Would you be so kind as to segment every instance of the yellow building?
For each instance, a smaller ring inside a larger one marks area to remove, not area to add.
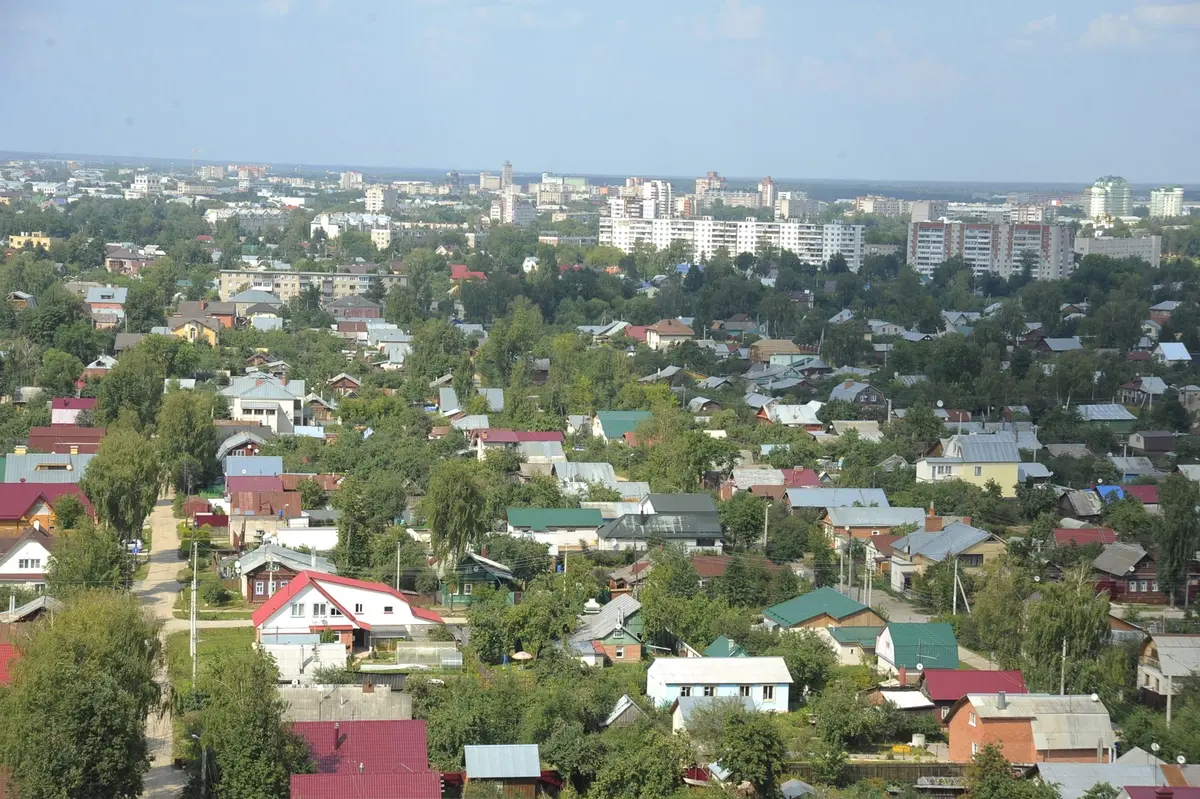
[[[924,528],[892,543],[892,552],[889,567],[889,578],[894,590],[901,591],[910,588],[913,575],[922,573],[932,565],[951,558],[957,559],[960,568],[969,573],[978,572],[988,563],[1004,554],[1007,548],[1004,540],[987,531],[972,526],[969,518],[944,524],[945,518],[931,515],[925,519]]]
[[[1013,498],[1019,481],[1020,453],[1012,433],[997,433],[988,435],[956,435],[942,441],[942,456],[918,459],[916,466],[916,479],[920,482],[934,482],[951,479],[958,479],[984,488],[989,481],[994,481],[999,487],[1004,498]]]
[[[219,321],[211,319],[185,318],[174,317],[168,320],[168,327],[173,335],[191,342],[204,341],[213,347],[217,346],[221,325]]]
[[[40,247],[48,250],[55,243],[62,240],[58,238],[50,236],[43,232],[23,232],[9,235],[9,247],[13,249],[23,249],[27,247],[33,249]]]

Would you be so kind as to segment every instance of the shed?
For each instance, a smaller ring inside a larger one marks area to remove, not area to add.
[[[532,797],[536,795],[537,781],[541,775],[539,746],[535,744],[518,744],[514,745],[468,745],[464,747],[466,781],[485,781],[502,785],[506,796]]]

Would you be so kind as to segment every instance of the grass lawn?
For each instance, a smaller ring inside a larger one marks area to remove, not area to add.
[[[199,658],[201,669],[209,661],[223,653],[249,648],[254,640],[254,628],[250,626],[244,627],[199,629]],[[191,663],[188,631],[178,631],[167,636],[167,659],[169,680],[177,693],[190,689],[191,675]]]
[[[225,620],[244,620],[251,619],[253,614],[252,610],[235,608],[230,610],[198,610],[197,615],[198,620],[202,621]],[[173,613],[173,617],[177,619],[186,620],[190,617],[187,610],[174,609]]]

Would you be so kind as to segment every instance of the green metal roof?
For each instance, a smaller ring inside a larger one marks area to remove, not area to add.
[[[951,625],[947,623],[890,623],[887,628],[890,632],[895,652],[895,667],[915,668],[920,663],[926,668],[957,668],[959,664],[957,640]]]
[[[508,508],[507,513],[508,523],[515,528],[527,528],[537,531],[544,531],[553,527],[568,527],[572,528],[589,527],[600,528],[604,523],[600,510],[593,508]]]
[[[791,627],[824,614],[836,619],[841,619],[866,609],[866,606],[828,587],[824,587],[796,597],[768,608],[764,611],[764,615],[783,627]]]
[[[600,422],[605,437],[611,439],[622,437],[625,433],[634,431],[637,426],[651,417],[650,411],[598,411],[596,415]]]
[[[877,637],[884,627],[878,626],[851,626],[847,627],[832,627],[827,629],[830,635],[841,644],[867,646],[874,647]]]
[[[724,636],[719,636],[705,649],[703,653],[705,657],[747,657],[748,655],[742,646]]]

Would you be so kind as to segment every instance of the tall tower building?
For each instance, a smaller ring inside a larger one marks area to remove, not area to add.
[[[1132,198],[1129,184],[1123,178],[1115,176],[1106,176],[1099,179],[1090,187],[1083,192],[1084,205],[1089,217],[1094,218],[1132,216]]]
[[[1183,205],[1184,191],[1182,187],[1176,186],[1172,187],[1161,187],[1150,191],[1149,216],[1153,218],[1170,218],[1183,216]]]
[[[503,164],[501,178],[501,189],[505,189],[513,184],[513,170],[511,162],[506,160]]]
[[[648,180],[641,183],[643,219],[660,219],[669,218],[674,215],[674,209],[673,188],[670,182],[662,180]]]
[[[758,191],[760,195],[760,207],[769,208],[774,209],[777,196],[776,187],[771,177],[767,175],[758,185]]]

